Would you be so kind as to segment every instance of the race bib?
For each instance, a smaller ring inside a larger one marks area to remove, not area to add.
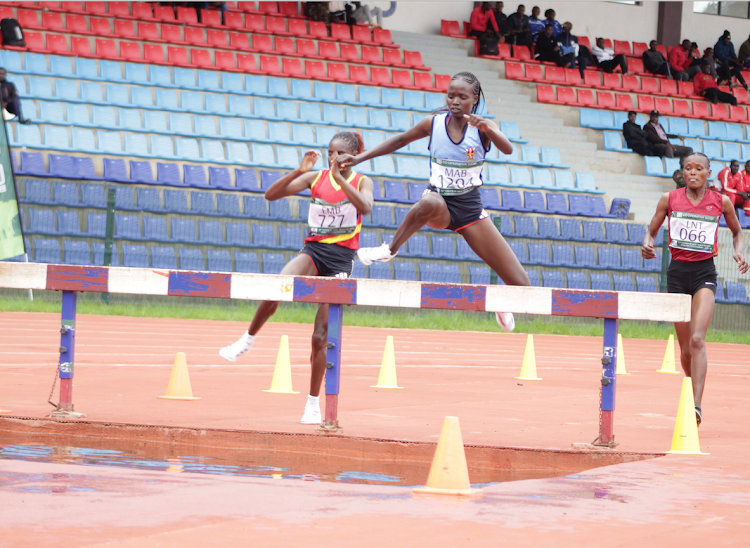
[[[462,194],[475,187],[482,186],[482,181],[481,177],[483,166],[483,161],[463,162],[453,161],[436,158],[431,158],[431,166],[430,185],[438,189],[440,194],[445,195],[455,195]]]
[[[352,234],[356,232],[358,212],[354,205],[347,201],[343,201],[335,204],[334,205],[314,197],[309,207],[308,218],[309,231],[311,235],[335,235]]]
[[[715,216],[711,216],[673,211],[669,221],[670,247],[683,250],[694,251],[713,254],[719,218]]]

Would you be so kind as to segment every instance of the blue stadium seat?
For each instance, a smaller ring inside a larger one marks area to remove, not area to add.
[[[530,210],[534,212],[545,213],[549,213],[545,205],[544,194],[540,192],[534,192],[524,191],[525,208]]]
[[[252,196],[243,196],[244,210],[244,216],[247,217],[261,219],[270,219],[267,208],[267,202],[264,197]]]
[[[19,201],[23,202],[27,202],[39,204],[52,204],[53,202],[51,195],[51,190],[49,182],[45,180],[31,180],[27,179],[25,182],[25,198]]]
[[[103,168],[104,179],[108,181],[119,182],[131,182],[127,172],[127,166],[124,159],[120,159],[104,158],[103,162],[104,170]]]
[[[288,198],[281,198],[281,199],[269,202],[269,217],[274,220],[287,221],[295,221],[299,219],[292,217],[290,204]]]
[[[209,185],[212,187],[222,189],[232,189],[234,188],[232,184],[229,169],[224,167],[208,167],[209,179]]]
[[[248,226],[244,223],[237,223],[225,222],[226,234],[226,241],[228,245],[244,247],[251,246],[250,232]]]
[[[130,178],[134,181],[144,183],[154,183],[152,168],[150,162],[144,161],[136,161],[130,160]]]
[[[579,108],[579,125],[582,127],[597,129],[604,129],[604,126],[600,122],[600,111],[598,110],[586,108]]]
[[[122,258],[123,266],[128,267],[149,268],[149,256],[145,245],[136,245],[122,244]]]
[[[166,218],[162,216],[154,217],[144,216],[143,217],[144,239],[151,241],[169,241],[167,230]]]
[[[162,184],[173,185],[182,185],[182,179],[178,164],[169,164],[157,162],[157,181]],[[154,138],[152,136],[152,144]]]
[[[614,274],[613,277],[614,283],[614,287],[615,291],[635,291],[632,277],[629,275],[620,275]]]
[[[742,282],[730,281],[726,281],[726,287],[727,295],[726,300],[731,303],[747,303],[748,299],[746,287]]]
[[[106,214],[87,213],[87,230],[86,234],[91,237],[103,238],[106,234]]]
[[[427,236],[423,235],[414,235],[407,241],[407,250],[401,254],[404,256],[419,257],[430,257],[429,245],[428,243]]]
[[[146,188],[137,188],[136,190],[138,209],[145,211],[163,212],[163,209],[161,203],[161,197],[158,189]]]
[[[645,236],[646,232],[646,227],[642,225],[630,224],[627,225],[628,233],[628,242],[632,244],[636,244],[641,245]]]
[[[488,174],[485,184],[491,185],[514,186],[518,185],[511,183],[506,166],[491,163],[487,164]]]
[[[78,213],[74,211],[70,212],[62,211],[57,210],[57,217],[58,233],[66,235],[81,235],[80,223]]]
[[[481,261],[477,254],[472,250],[466,241],[462,238],[456,239],[457,251],[457,258],[460,260]]]
[[[563,288],[565,287],[562,276],[562,273],[558,271],[548,271],[542,270],[543,287]]]
[[[286,262],[283,254],[262,253],[262,272],[268,274],[279,274],[285,265]]]
[[[526,270],[526,272],[528,276],[530,281],[530,285],[533,287],[540,287],[541,285],[540,279],[537,271],[535,270]]]
[[[387,206],[374,206],[370,215],[366,219],[365,225],[391,228],[395,226],[393,220],[393,216],[392,209]]]
[[[569,212],[568,205],[567,196],[564,194],[548,193],[546,194],[547,200],[547,208],[548,212],[552,213],[563,214],[572,214]]]
[[[534,188],[538,188],[550,190],[554,190],[555,188],[553,182],[551,173],[549,169],[543,168],[532,168],[532,185]]]
[[[254,170],[247,170],[235,168],[235,178],[236,188],[243,190],[258,192],[260,191],[257,176]]]
[[[612,243],[624,244],[628,243],[625,225],[621,223],[605,222],[604,224],[606,231],[606,236],[605,241]]]
[[[479,192],[480,192],[482,203],[485,209],[496,210],[502,210],[500,199],[496,189],[492,188],[480,188]]]
[[[510,140],[517,143],[526,143],[529,141],[521,138],[519,128],[517,122],[500,122],[500,128],[504,135]]]
[[[720,141],[723,141],[727,139],[727,124],[723,122],[709,121],[707,122],[708,128],[708,138]],[[670,133],[674,133],[671,130],[670,128]]]
[[[238,194],[217,194],[216,198],[217,200],[217,214],[223,217],[237,217],[241,216]]]
[[[517,190],[506,190],[501,190],[502,200],[502,210],[506,210],[524,212],[529,212],[530,210],[524,207],[521,200],[521,193]]]
[[[559,170],[554,172],[555,174],[555,188],[559,190],[575,190],[575,185],[573,175],[570,171],[565,171]]]
[[[184,190],[172,190],[168,189],[164,191],[164,211],[171,213],[188,213],[189,209],[187,200],[187,196]]]
[[[579,221],[575,219],[560,219],[560,227],[561,239],[565,240],[582,241],[585,239],[581,235],[581,225]]]
[[[528,243],[529,258],[529,262],[533,264],[548,265],[552,264],[551,262],[549,249],[546,243]]]
[[[389,280],[393,278],[391,270],[391,265],[388,263],[375,263],[369,266],[369,272],[368,277],[371,279],[380,279]],[[413,263],[399,263],[405,265],[411,265],[413,270]],[[398,268],[394,262],[394,267],[398,273]],[[414,274],[414,278],[408,278],[411,279],[416,280],[416,271]]]
[[[645,164],[646,175],[652,176],[665,177],[664,166],[661,158],[657,157],[649,156],[644,156]]]
[[[611,281],[609,275],[605,273],[590,273],[591,290],[599,290],[612,291],[612,286]]]
[[[150,246],[151,258],[151,267],[153,268],[174,270],[177,269],[177,261],[175,251],[173,247]]]
[[[276,234],[273,226],[269,225],[261,225],[253,224],[252,226],[253,246],[267,248],[275,248],[279,247],[276,241]]]
[[[423,194],[427,188],[425,184],[421,183],[407,183],[408,195],[408,200],[410,203],[414,203],[418,202]]]
[[[260,273],[259,261],[256,252],[235,252],[235,265],[234,272],[253,273]]]
[[[54,176],[61,177],[70,177],[71,174],[76,175],[74,163],[72,157],[67,155],[48,154],[49,166],[49,173]],[[44,169],[44,162],[41,153],[33,153],[38,154],[41,160],[41,170],[40,174],[45,174]],[[26,153],[22,153],[22,161],[23,159],[23,155]]]
[[[324,123],[340,126],[350,126],[354,123],[358,124],[351,127],[363,127],[367,126],[366,113],[365,109],[348,107],[344,110],[341,106],[335,105],[322,105]]]
[[[633,152],[633,150],[627,147],[627,145],[623,143],[623,140],[621,132],[609,131],[604,131],[603,138],[604,138],[603,145],[605,150],[621,152]]]
[[[53,211],[48,209],[42,209],[29,208],[29,226],[28,231],[29,233],[52,234],[56,233],[55,221]]]
[[[138,240],[143,239],[141,235],[140,222],[138,217],[134,215],[123,215],[115,214],[115,228],[114,237],[119,239]]]
[[[470,284],[489,285],[491,278],[490,269],[486,267],[481,267],[469,266]]]
[[[587,241],[603,242],[607,241],[604,235],[604,231],[601,223],[597,221],[582,221],[583,233],[583,239]]]
[[[207,192],[191,191],[191,211],[203,215],[216,215],[216,208],[213,193]]]
[[[178,248],[179,266],[180,270],[187,270],[200,271],[205,270],[205,264],[203,254],[200,249],[182,248]]]
[[[560,239],[560,233],[558,224],[556,218],[544,217],[537,218],[538,230],[538,237],[544,239]]]
[[[596,268],[597,264],[593,248],[585,246],[574,246],[575,258],[575,265],[579,267],[586,268]]]
[[[656,285],[656,283],[652,277],[648,276],[645,277],[641,276],[636,276],[636,284],[638,292],[650,292],[654,293],[658,292]]]
[[[219,250],[208,249],[207,252],[208,271],[219,272],[232,272],[231,263],[231,258],[228,250],[223,249]]]
[[[296,227],[278,226],[279,236],[279,247],[286,249],[298,250],[303,247],[303,236],[300,227],[294,226]]]
[[[27,126],[21,125],[16,128],[18,135],[15,144],[21,147],[25,146],[35,148],[42,148],[41,135],[38,126]],[[23,161],[23,151],[22,154],[22,167],[24,171],[30,174],[34,171],[27,171]],[[66,138],[63,145],[67,146],[68,141],[66,136]],[[11,130],[9,137],[12,143],[12,132]],[[45,174],[45,169],[40,172]]]
[[[590,201],[588,196],[574,195],[569,195],[569,202],[570,212],[576,215],[583,216],[594,216],[591,212]]]
[[[703,153],[711,160],[717,160],[721,161],[732,160],[724,157],[721,148],[721,143],[714,141],[706,140],[702,141],[703,147]]]
[[[42,263],[61,263],[61,258],[60,247],[57,240],[35,238],[33,239],[34,251],[34,261]]]
[[[613,247],[597,247],[598,261],[598,267],[604,269],[613,270],[617,270],[621,269],[618,249]]]
[[[281,178],[281,173],[273,171],[267,171],[261,170],[261,181],[260,188],[264,191],[268,189],[273,184]]]
[[[662,254],[660,249],[655,250],[657,257],[652,259],[643,259],[643,267],[645,271],[652,272],[660,272],[662,265]]]
[[[366,232],[364,231],[360,233],[360,238],[359,242],[360,244],[360,248],[371,247],[377,247],[380,245],[378,241],[378,237],[376,233],[372,232]]]
[[[741,124],[727,124],[727,140],[733,141],[741,143],[747,143],[748,141],[743,135],[743,130]],[[743,160],[745,157],[743,154]]]
[[[636,270],[640,271],[643,270],[642,258],[639,249],[622,249],[620,253],[621,255],[621,268],[625,270]]]
[[[171,221],[171,238],[173,241],[186,242],[197,242],[195,221],[192,219],[179,219],[173,218]]]
[[[452,259],[456,259],[456,254],[453,239],[447,236],[443,237],[439,236],[432,236],[432,256],[437,258]]]
[[[715,300],[718,303],[728,303],[727,298],[724,291],[724,288],[720,280],[717,279],[717,284]]]
[[[63,247],[64,257],[63,259],[65,264],[78,265],[92,265],[89,243],[85,241],[73,241],[63,240]]]
[[[567,287],[570,289],[588,289],[588,283],[585,274],[581,272],[574,272],[566,271],[566,275]]]
[[[567,266],[573,266],[575,263],[571,246],[567,244],[552,244],[552,263],[556,265]]]
[[[400,203],[410,203],[406,195],[404,184],[399,181],[394,181],[384,180],[383,182],[385,193],[385,200]]]
[[[400,226],[403,222],[410,208],[402,207],[394,207],[393,209],[395,217],[395,222],[396,226]]]
[[[514,218],[514,230],[512,234],[515,236],[521,237],[536,238],[537,236],[536,228],[532,217],[520,216],[516,215]]]
[[[515,186],[519,186],[527,188],[532,187],[532,183],[529,171],[527,167],[519,166],[510,166],[509,170],[510,172],[510,178],[512,182]]]

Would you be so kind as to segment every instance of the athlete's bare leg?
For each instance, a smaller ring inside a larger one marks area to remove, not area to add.
[[[680,357],[682,366],[686,376],[691,378],[692,382],[695,405],[700,408],[704,389],[707,370],[707,357],[705,343],[706,335],[713,315],[715,295],[709,288],[702,288],[692,297],[692,311],[691,322],[680,322],[674,324],[681,351]]]
[[[311,257],[305,254],[300,254],[285,265],[280,274],[290,275],[311,276],[318,275]],[[248,332],[250,335],[255,336],[268,319],[276,312],[279,302],[269,301],[262,301],[259,306],[249,327]]]
[[[450,214],[444,199],[438,192],[430,192],[423,195],[419,201],[409,211],[396,232],[393,239],[389,245],[392,255],[396,253],[401,246],[407,241],[407,239],[426,225],[436,229],[445,229],[450,223]]]
[[[310,395],[316,397],[320,395],[322,382],[325,374],[326,368],[328,324],[328,313],[329,309],[328,304],[320,304],[314,323],[314,329],[312,337],[311,368]]]
[[[486,218],[461,230],[460,233],[472,249],[486,264],[491,267],[507,285],[530,286],[530,281],[526,272],[508,244],[494,225],[490,218]]]

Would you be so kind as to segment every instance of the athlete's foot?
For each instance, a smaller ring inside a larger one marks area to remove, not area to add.
[[[239,356],[249,351],[252,347],[256,336],[249,335],[246,331],[239,340],[232,344],[223,348],[219,352],[220,356],[226,360],[231,362],[235,362]]]
[[[397,252],[392,254],[388,244],[384,242],[381,246],[372,248],[360,248],[357,253],[360,260],[365,266],[371,265],[374,262],[387,262],[397,255]]]
[[[321,423],[321,413],[319,401],[319,397],[315,397],[308,395],[308,399],[303,416],[301,420],[301,424],[312,425],[317,425]]]
[[[700,407],[699,406],[695,406],[696,422],[699,427],[702,421],[702,411]]]
[[[496,312],[495,314],[498,325],[504,330],[509,332],[513,332],[515,328],[515,322],[514,317],[512,313],[502,313]]]

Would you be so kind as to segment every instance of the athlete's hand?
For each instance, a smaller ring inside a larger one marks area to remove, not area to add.
[[[743,274],[747,273],[750,268],[750,263],[749,265],[747,261],[742,254],[736,253],[732,256],[738,265],[738,270]]]
[[[329,157],[329,167],[332,175],[335,176],[340,175],[340,167],[338,159],[339,157],[337,152],[333,152]]]
[[[356,165],[362,161],[357,157],[359,156],[354,156],[349,154],[337,155],[337,160],[340,169],[342,169]]]
[[[657,254],[655,253],[653,245],[649,245],[646,244],[642,245],[641,254],[644,259],[652,259],[657,257]]]
[[[311,150],[306,152],[303,157],[299,170],[304,173],[311,171],[318,159],[321,155],[319,152]]]
[[[495,128],[485,119],[481,116],[476,114],[465,114],[464,118],[468,120],[469,125],[481,131],[486,133]]]

